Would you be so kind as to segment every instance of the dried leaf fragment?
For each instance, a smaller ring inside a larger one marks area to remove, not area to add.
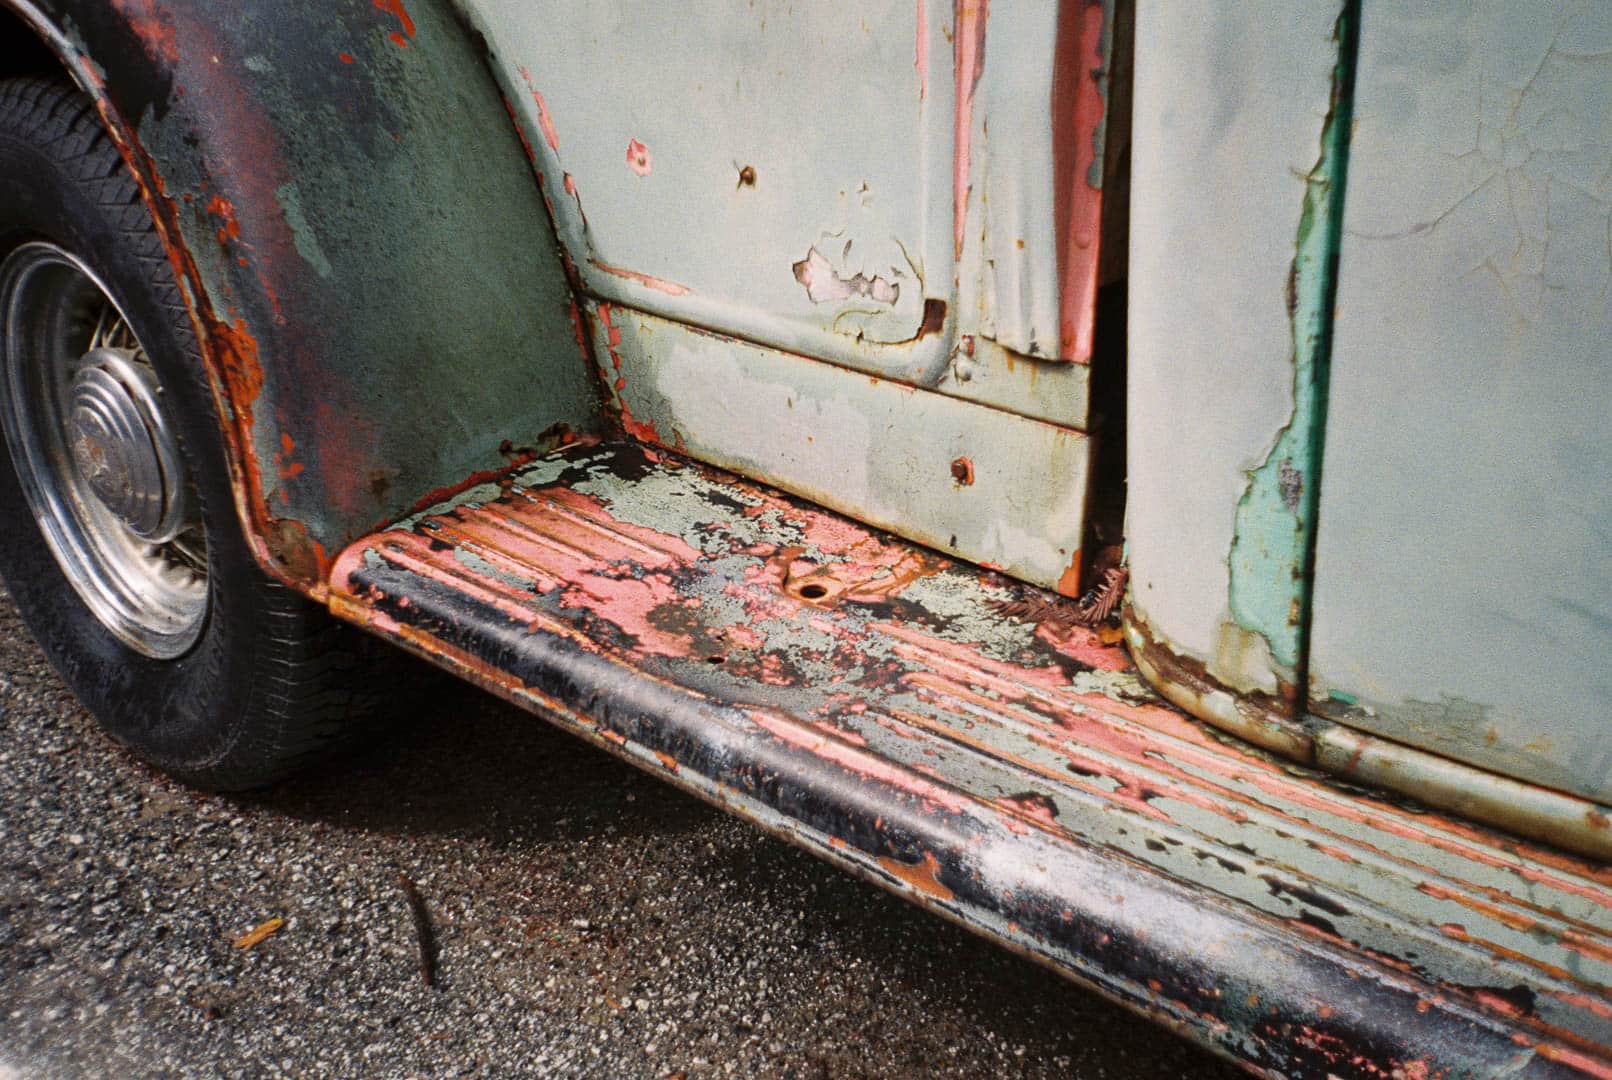
[[[282,929],[285,921],[277,916],[265,921],[250,931],[237,938],[233,944],[236,949],[244,950],[251,949]]]

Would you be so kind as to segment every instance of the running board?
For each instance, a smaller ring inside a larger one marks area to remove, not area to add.
[[[1040,961],[1242,1062],[1283,1075],[1612,1075],[1612,869],[1343,785],[1215,732],[1163,702],[1140,679],[1115,635],[1074,626],[1054,596],[914,546],[783,495],[635,442],[573,447],[478,487],[345,551],[332,578],[331,608],[769,831]]]

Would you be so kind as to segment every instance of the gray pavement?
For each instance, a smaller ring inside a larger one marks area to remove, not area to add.
[[[0,1077],[587,1075],[613,1077],[1065,1076],[1122,1078],[1229,1077],[1237,1072],[1163,1031],[1042,970],[739,823],[467,685],[435,679],[380,744],[264,794],[231,798],[193,793],[146,768],[105,740],[50,670],[0,591]],[[416,933],[400,873],[416,884],[437,939],[437,984],[423,983]],[[235,939],[274,917],[285,925],[252,949],[236,949]]]

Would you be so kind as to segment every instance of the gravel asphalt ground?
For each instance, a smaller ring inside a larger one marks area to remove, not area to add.
[[[0,594],[0,1077],[296,1076],[913,1077],[930,1076],[1233,1077],[1235,1069],[1057,977],[790,848],[467,686],[433,677],[382,744],[264,793],[238,798],[197,794],[147,769],[105,739],[52,672]],[[416,886],[436,938],[436,985],[425,986],[404,875]],[[237,938],[274,918],[284,925],[251,948],[236,948]]]

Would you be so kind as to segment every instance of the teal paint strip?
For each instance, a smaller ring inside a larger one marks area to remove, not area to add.
[[[1360,11],[1360,0],[1345,0],[1335,27],[1338,57],[1334,72],[1331,106],[1321,134],[1319,157],[1307,176],[1288,294],[1294,362],[1294,410],[1264,462],[1249,474],[1249,483],[1237,506],[1234,538],[1229,554],[1231,612],[1239,625],[1263,637],[1286,678],[1301,686],[1307,647],[1312,575],[1331,351],[1333,318],[1347,170]]]

